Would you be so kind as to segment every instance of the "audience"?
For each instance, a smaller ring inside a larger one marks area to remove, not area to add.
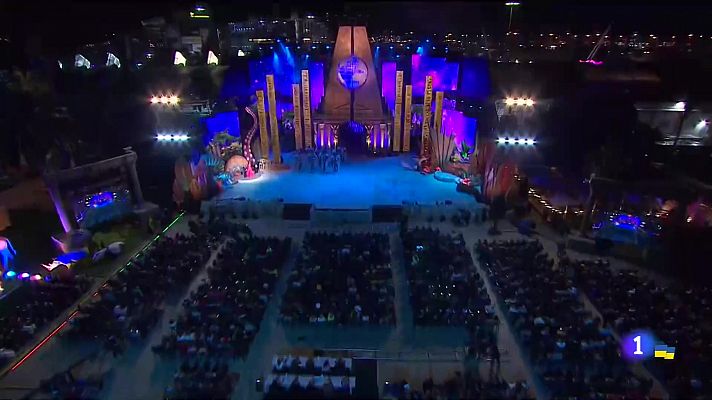
[[[145,337],[150,329],[158,320],[165,295],[186,287],[203,267],[208,259],[218,239],[203,231],[197,231],[191,235],[178,234],[175,238],[163,237],[148,250],[120,272],[99,290],[99,296],[93,303],[79,308],[80,312],[71,322],[76,334],[92,337],[98,337],[108,340],[107,345],[115,354],[120,341],[128,336]],[[201,225],[195,229],[206,228]]]
[[[31,340],[35,335],[44,329],[64,311],[80,298],[82,294],[88,290],[91,284],[89,280],[81,276],[76,277],[70,276],[46,281],[42,280],[26,282],[6,299],[3,300],[7,308],[0,317],[0,367],[12,360]],[[17,304],[13,306],[11,297],[17,298]]]
[[[464,379],[460,372],[456,372],[453,376],[440,384],[436,384],[431,377],[422,382],[421,389],[411,386],[405,379],[398,382],[386,382],[384,389],[384,398],[393,398],[407,400],[415,399],[420,400],[454,400],[477,399],[498,399],[513,400],[526,398],[528,387],[525,381],[509,383],[499,378],[489,382],[483,382],[476,374],[466,373]]]
[[[236,384],[239,379],[239,374],[234,374],[229,372],[228,364],[225,360],[209,358],[205,360],[200,360],[196,359],[183,361],[178,371],[174,376],[174,382],[172,386],[166,389],[164,396],[165,400],[194,399],[229,399]]]
[[[385,234],[363,233],[307,233],[304,239],[302,252],[288,280],[288,286],[282,306],[282,319],[287,322],[345,324],[395,324],[395,317],[393,304],[394,294],[390,264],[389,237]]]
[[[185,312],[175,321],[171,321],[169,334],[163,338],[162,343],[153,349],[157,352],[178,352],[189,356],[196,355],[225,356],[244,358],[259,328],[267,304],[273,293],[279,270],[287,255],[290,247],[290,241],[274,238],[238,237],[228,241],[208,271],[208,280],[203,282],[183,303]]]
[[[675,286],[667,287],[657,284],[654,280],[642,278],[632,269],[613,270],[607,261],[579,261],[570,261],[565,267],[572,270],[573,274],[592,302],[601,313],[604,325],[611,327],[620,335],[624,335],[636,329],[650,329],[662,343],[675,348],[675,362],[662,362],[654,359],[648,363],[648,367],[666,388],[672,398],[712,398],[712,346],[709,340],[712,336],[712,290],[708,287],[687,286],[683,288]]]
[[[471,256],[466,247],[462,234],[450,236],[430,228],[416,228],[403,234],[404,256],[416,325],[459,325],[473,328],[494,316],[494,310],[491,306],[483,281],[474,268]]]
[[[577,288],[564,268],[555,268],[554,261],[542,252],[542,245],[537,241],[519,241],[478,242],[476,247],[482,267],[486,270],[514,332],[553,398],[590,397],[600,398],[608,396],[646,397],[652,386],[652,382],[633,375],[619,355],[616,341],[609,331],[603,328],[601,320],[592,316],[580,299]]]

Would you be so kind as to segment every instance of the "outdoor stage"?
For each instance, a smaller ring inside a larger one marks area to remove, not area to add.
[[[244,197],[253,201],[268,201],[282,198],[284,203],[310,203],[319,208],[350,209],[364,209],[376,205],[402,205],[404,201],[433,206],[436,202],[450,201],[455,205],[471,206],[477,203],[473,196],[456,191],[456,184],[437,181],[432,175],[424,175],[412,170],[406,170],[402,164],[416,164],[409,155],[378,158],[356,158],[347,156],[347,161],[341,165],[339,172],[333,173],[285,171],[270,171],[254,181],[242,182],[227,188],[217,197],[217,201]],[[293,166],[294,156],[291,152],[284,155],[284,163]]]

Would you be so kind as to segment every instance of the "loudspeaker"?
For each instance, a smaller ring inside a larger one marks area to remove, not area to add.
[[[310,203],[285,203],[283,207],[283,211],[282,218],[286,220],[311,220],[311,210],[313,205]]]
[[[372,223],[387,222],[400,222],[403,214],[403,206],[379,205],[374,205],[372,208]]]

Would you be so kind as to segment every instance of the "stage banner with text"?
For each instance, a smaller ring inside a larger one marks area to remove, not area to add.
[[[313,146],[311,110],[310,92],[309,75],[309,70],[301,70],[302,91],[302,95],[303,101],[302,101],[304,116],[303,114],[304,126],[304,130],[305,144],[306,148],[312,148]]]
[[[392,146],[393,151],[397,152],[401,152],[401,128],[402,104],[403,98],[402,94],[403,86],[403,71],[396,71],[396,94],[395,101],[394,122],[393,126],[394,128]]]
[[[403,147],[403,152],[409,152],[410,150],[411,133],[412,117],[412,85],[406,85],[405,88],[404,120]]]
[[[276,102],[274,82],[274,75],[266,75],[266,79],[268,95],[271,138],[273,157],[276,164],[282,164],[281,156],[281,152],[279,140],[279,133],[276,112]]]
[[[298,83],[292,85],[292,92],[294,115],[294,121],[295,137],[296,149],[300,151],[303,147],[302,130],[302,113],[300,97],[300,86]]]
[[[432,76],[426,76],[425,85],[424,97],[423,114],[421,146],[421,155],[426,156],[430,154],[429,150],[430,146],[430,133],[432,114]]]
[[[443,104],[444,92],[438,90],[435,97],[435,114],[433,124],[433,132],[436,136],[441,132],[442,124],[443,108]]]
[[[258,119],[259,123],[260,135],[260,141],[261,159],[269,159],[269,143],[267,129],[265,110],[264,99],[264,92],[265,91],[261,90],[256,91],[257,101]]]

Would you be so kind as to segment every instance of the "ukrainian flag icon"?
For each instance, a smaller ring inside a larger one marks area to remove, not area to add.
[[[656,345],[654,349],[654,357],[657,358],[662,358],[668,360],[672,360],[674,359],[675,351],[675,347],[669,347],[665,345]]]

